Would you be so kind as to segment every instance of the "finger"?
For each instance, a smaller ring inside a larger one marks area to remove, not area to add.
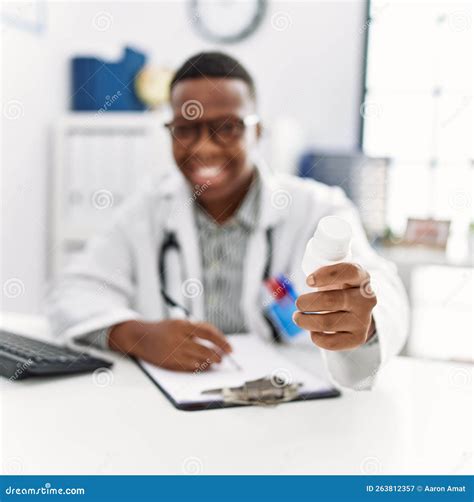
[[[368,272],[358,265],[353,263],[340,263],[326,266],[320,268],[308,276],[307,281],[308,286],[329,289],[342,289],[342,288],[358,286],[369,278]]]
[[[232,352],[232,347],[226,339],[223,333],[213,325],[208,323],[203,322],[201,323],[193,323],[193,328],[191,332],[192,336],[206,340],[210,341],[219,348],[226,353]]]
[[[199,353],[195,352],[191,346],[187,346],[183,348],[179,355],[174,358],[174,363],[177,368],[178,366],[180,371],[204,371],[210,367],[214,363],[208,358],[203,358]]]
[[[203,360],[198,356],[192,353],[186,354],[188,353],[184,354],[185,359],[187,371],[200,372],[206,371],[210,369],[213,363],[210,359]]]
[[[298,297],[296,301],[296,305],[299,310],[303,312],[316,312],[327,311],[331,312],[340,311],[349,311],[350,307],[353,303],[356,296],[359,292],[358,288],[352,288],[348,289],[334,290],[303,294]]]
[[[209,361],[209,364],[214,363],[220,363],[222,359],[221,355],[217,351],[203,345],[197,342],[194,342],[186,348],[186,354],[188,354],[200,363]]]
[[[191,372],[195,372],[199,373],[199,372],[203,371],[210,366],[208,363],[201,363],[197,361],[191,357],[189,357],[184,360],[181,365],[181,369],[178,371]]]
[[[175,371],[186,372],[190,372],[195,370],[195,361],[191,357],[187,356],[183,353],[178,356],[172,356],[166,359],[160,366]]]
[[[296,301],[296,307],[303,312],[332,312],[343,311],[357,313],[361,315],[366,311],[373,308],[377,303],[377,299],[371,288],[363,283],[364,286],[336,290],[320,291],[300,295]]]
[[[332,334],[328,334],[317,332],[311,332],[311,339],[317,346],[323,349],[332,351],[341,350],[349,350],[357,347],[364,343],[365,341],[362,335],[348,332],[344,332]]]
[[[352,313],[346,312],[338,312],[323,314],[307,314],[300,312],[296,312],[293,317],[295,323],[302,328],[309,331],[322,332],[351,332],[355,330],[360,329],[359,325],[361,324]]]

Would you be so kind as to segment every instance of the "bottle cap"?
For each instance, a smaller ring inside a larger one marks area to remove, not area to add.
[[[327,216],[321,219],[314,234],[313,243],[313,251],[326,260],[335,261],[344,259],[349,252],[352,234],[351,227],[347,221],[337,216]]]

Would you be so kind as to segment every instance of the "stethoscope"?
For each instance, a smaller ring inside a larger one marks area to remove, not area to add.
[[[182,272],[186,271],[181,247],[174,232],[167,231],[160,247],[158,258],[158,267],[160,282],[160,292],[163,299],[168,307],[174,307],[181,308],[188,318],[190,316],[190,312],[186,306],[180,304],[168,294],[168,287],[166,269],[166,257],[169,251],[175,250],[179,257],[179,264]]]
[[[186,271],[181,246],[176,237],[175,233],[167,230],[159,248],[158,257],[158,270],[160,282],[160,292],[162,297],[168,308],[180,308],[189,318],[191,313],[187,307],[181,304],[169,294],[169,285],[167,281],[166,264],[166,258],[170,251],[175,251],[179,258],[179,265],[184,278]],[[266,246],[267,250],[265,266],[262,277],[262,282],[268,280],[271,276],[273,248],[273,228],[270,227],[266,229]],[[271,323],[269,323],[272,330],[273,338],[279,340],[279,336]]]

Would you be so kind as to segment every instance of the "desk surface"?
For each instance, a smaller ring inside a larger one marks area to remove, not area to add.
[[[133,362],[112,354],[115,365],[112,373],[98,381],[91,374],[11,383],[0,379],[0,412],[1,450],[3,473],[40,474],[383,474],[473,474],[473,367],[468,365],[424,361],[399,357],[390,362],[381,373],[376,388],[370,392],[345,392],[341,398],[285,404],[274,408],[249,407],[193,412],[177,411]],[[43,319],[14,315],[3,315],[1,327],[44,337],[47,333],[47,324]]]

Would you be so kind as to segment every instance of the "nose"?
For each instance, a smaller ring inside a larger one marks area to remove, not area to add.
[[[199,132],[197,137],[191,148],[191,152],[193,155],[206,156],[213,153],[217,152],[221,150],[220,146],[216,144],[212,137],[212,134],[207,124],[203,123],[199,129]]]

